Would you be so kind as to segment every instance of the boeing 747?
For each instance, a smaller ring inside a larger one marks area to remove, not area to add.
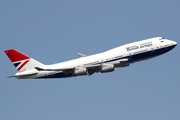
[[[176,42],[160,37],[156,37],[154,38],[148,39],[128,44],[100,53],[88,56],[84,55],[85,54],[78,53],[76,54],[80,57],[79,58],[72,60],[55,64],[49,65],[45,65],[26,55],[14,49],[10,49],[5,51],[5,52],[18,71],[14,76],[8,76],[11,77],[15,77],[18,79],[29,79],[50,78],[60,78],[71,77],[87,75],[91,75],[98,72],[103,73],[111,72],[115,70],[115,68],[128,66],[132,63],[140,61],[149,59],[163,54],[173,49],[177,44]]]

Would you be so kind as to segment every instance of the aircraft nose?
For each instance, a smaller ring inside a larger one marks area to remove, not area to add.
[[[177,42],[173,43],[176,45],[177,45]]]
[[[173,41],[173,45],[176,46],[177,44],[177,42]]]
[[[171,44],[173,48],[177,46],[177,42],[173,41],[172,40]]]
[[[177,44],[177,42],[170,40],[169,39],[169,44],[173,46],[176,46]]]

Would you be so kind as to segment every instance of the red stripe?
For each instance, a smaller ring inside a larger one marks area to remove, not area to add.
[[[28,60],[24,62],[17,70],[19,71],[26,63],[30,61],[31,60]]]

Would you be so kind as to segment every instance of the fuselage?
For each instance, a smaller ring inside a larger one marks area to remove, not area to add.
[[[64,62],[56,64],[51,65],[47,65],[42,68],[47,69],[61,69],[74,67],[75,69],[78,68],[82,68],[85,66],[89,65],[106,64],[112,64],[116,67],[122,67],[130,65],[132,63],[137,62],[142,60],[146,60],[157,56],[165,53],[169,51],[174,48],[177,44],[176,42],[162,38],[163,37],[155,37],[157,38],[153,38],[136,42],[135,42],[121,46],[115,48],[104,52],[102,53],[92,55]],[[49,78],[70,77],[74,76],[73,73],[67,73],[69,74],[63,73],[60,72],[62,71],[40,71],[43,72],[38,74],[43,76],[39,78]],[[120,63],[118,62],[122,60],[124,60],[124,61]]]
[[[101,53],[88,56],[84,55],[80,53],[76,54],[81,58],[79,58],[72,60],[51,65],[45,65],[22,53],[14,49],[10,49],[5,51],[5,52],[11,61],[19,72],[14,75],[16,76],[9,76],[11,77],[15,77],[19,79],[25,79],[46,78],[57,78],[72,77],[86,75],[91,75],[98,72],[105,73],[114,71],[116,67],[124,67],[128,66],[132,63],[140,61],[145,60],[158,56],[167,52],[174,48],[177,44],[177,43],[171,40],[165,39],[161,37],[155,37],[157,38],[153,38],[135,42],[114,48],[110,50]]]

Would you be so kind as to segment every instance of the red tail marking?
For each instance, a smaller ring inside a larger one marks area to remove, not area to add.
[[[17,70],[19,71],[26,63],[30,61],[31,60],[28,60],[24,62]]]
[[[4,51],[12,62],[21,61],[22,60],[29,59],[31,58],[23,54],[16,50],[12,49]]]

